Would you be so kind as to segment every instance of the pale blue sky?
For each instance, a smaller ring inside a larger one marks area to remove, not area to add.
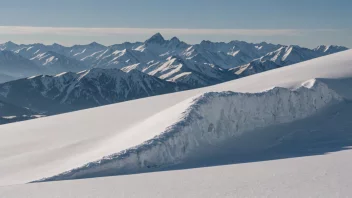
[[[56,42],[66,45],[90,43],[96,41],[106,45],[126,41],[142,41],[149,37],[156,32],[160,32],[167,38],[177,36],[182,40],[191,43],[195,43],[205,40],[219,41],[242,40],[253,42],[259,42],[263,41],[286,44],[297,44],[309,47],[313,47],[320,44],[334,44],[352,47],[352,1],[348,0],[177,0],[61,0],[0,0],[0,42],[11,40],[18,43],[24,43],[43,42],[49,44]]]

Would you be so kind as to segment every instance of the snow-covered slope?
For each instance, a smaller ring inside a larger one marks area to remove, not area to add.
[[[44,53],[51,50],[50,46],[45,45],[40,43],[35,43],[37,44],[23,45],[11,45],[7,47],[10,50],[28,59],[32,59],[31,58],[36,56],[36,55]]]
[[[234,73],[235,74],[239,76],[237,77],[243,77],[259,73],[270,70],[279,68],[281,66],[272,61],[268,60],[262,61],[255,60],[247,64],[233,68],[229,69],[229,71]]]
[[[55,43],[51,45],[46,45],[39,43],[25,45],[23,44],[19,45],[12,42],[6,42],[8,43],[0,44],[0,50],[5,50],[12,51],[19,54],[24,57],[30,59],[38,55],[38,54],[42,54],[50,51],[53,52],[66,56],[70,58],[74,58],[78,60],[80,60],[95,53],[102,52],[107,49],[107,47],[102,45],[95,42],[85,45],[76,45],[69,47],[63,46],[59,44]]]
[[[268,53],[276,50],[283,46],[270,44],[264,42],[259,44],[254,44],[241,41],[232,41],[228,43],[224,43],[222,42],[218,43],[214,43],[210,41],[202,41],[200,44],[189,47],[188,49],[182,52],[182,54],[185,58],[190,59],[199,63],[205,63],[217,65],[223,68],[227,69],[245,64],[250,62],[251,60],[256,59]]]
[[[92,69],[82,71],[77,73],[67,72],[62,73],[55,76],[41,75],[0,84],[0,97],[4,100],[20,106],[29,108],[38,112],[42,112],[48,115],[99,106],[134,99],[173,92],[188,88],[186,86],[164,81],[155,77],[150,76],[136,70],[131,71],[127,73],[116,69]]]
[[[12,42],[8,42],[0,45],[0,50],[6,52],[12,52],[18,56],[22,57],[22,64],[28,68],[36,71],[40,67],[40,72],[28,72],[16,65],[13,66],[13,68],[23,71],[21,77],[27,77],[31,76],[35,74],[55,74],[68,71],[77,72],[86,69],[91,68],[91,62],[84,61],[92,56],[105,51],[108,48],[95,42],[87,45],[75,45],[71,47],[66,47],[58,44],[48,45],[40,44],[40,43],[25,45],[18,45]]]
[[[106,49],[107,51],[107,47],[98,43],[94,42],[86,45],[74,45],[74,46],[62,49],[60,51],[56,50],[56,52],[61,53],[69,57],[74,58],[78,60],[83,60],[87,58],[88,57],[93,56],[96,54],[103,53]]]
[[[260,58],[260,61],[264,61],[269,60],[279,65],[284,66],[312,59],[320,56],[320,54],[313,50],[311,50],[307,48],[302,48],[298,46],[289,46],[283,47]]]
[[[294,64],[323,56],[343,51],[347,50],[347,48],[339,46],[327,46],[321,45],[314,49],[303,48],[298,46],[292,45],[294,46],[282,46],[277,50],[268,53],[261,57],[241,66],[235,67],[229,70],[242,77],[281,67]]]
[[[0,47],[0,82],[6,82],[11,80],[43,74],[56,74],[69,71],[76,72],[89,68],[84,62],[74,59],[64,55],[65,53],[69,55],[69,49],[63,46],[57,44],[51,45],[36,44],[28,45],[18,45],[11,42],[4,43]]]
[[[37,183],[22,185],[13,185],[0,187],[0,197],[13,198],[23,197],[32,198],[44,198],[53,197],[62,198],[95,197],[111,198],[120,197],[134,197],[138,198],[151,197],[162,198],[167,197],[208,198],[219,197],[233,198],[250,197],[286,197],[290,198],[305,197],[349,197],[351,194],[352,175],[350,170],[352,165],[351,159],[352,151],[348,148],[338,152],[334,148],[333,141],[340,142],[335,145],[347,143],[348,141],[343,142],[342,138],[336,138],[332,141],[326,140],[325,144],[320,139],[310,143],[315,144],[299,152],[312,156],[290,158],[286,159],[266,161],[268,158],[250,163],[234,164],[218,166],[174,171],[156,172],[144,174],[109,177],[57,182]],[[308,149],[316,151],[320,149],[316,154],[307,152]],[[321,123],[314,122],[315,126],[319,126]],[[329,137],[335,137],[331,133]],[[300,156],[298,152],[293,154]],[[309,130],[302,131],[309,133]],[[260,152],[258,156],[263,156]]]
[[[86,67],[81,61],[74,60],[76,59],[69,58],[65,56],[52,51],[42,53],[38,53],[33,57],[30,60],[34,62],[38,65],[42,67],[46,74],[56,74],[64,72],[76,72],[88,69],[87,65]]]
[[[252,135],[250,139],[264,140],[272,129],[278,130],[273,143],[278,143],[282,146],[288,146],[279,141],[292,136],[289,129],[293,130],[295,125],[290,125],[287,129],[281,128],[282,124],[290,124],[294,122],[304,122],[312,117],[323,115],[324,124],[330,119],[349,124],[348,111],[338,113],[337,108],[348,110],[352,96],[352,51],[350,50],[309,61],[209,87],[142,99],[29,121],[0,126],[0,150],[5,151],[0,153],[0,185],[23,183],[44,178],[57,179],[80,178],[158,170],[172,166],[186,164],[198,158],[209,158],[209,152],[205,152],[206,148],[220,148],[229,140],[236,140],[253,131],[260,132],[262,139]],[[312,129],[309,133],[315,139],[313,124],[302,128],[303,130]],[[345,125],[340,131],[349,134],[351,125]],[[325,115],[324,111],[331,108],[334,110]],[[249,144],[254,149],[256,144]]]
[[[178,56],[170,56],[164,62],[160,62],[154,63],[154,60],[148,67],[142,68],[140,67],[140,63],[122,68],[123,71],[129,71],[132,69],[138,69],[150,75],[158,77],[158,78],[173,82],[186,84],[194,88],[198,87],[202,87],[227,81],[237,78],[237,76],[230,72],[219,67],[213,65],[205,64],[200,64],[196,63],[183,59]]]
[[[343,51],[348,50],[348,48],[341,46],[331,45],[325,46],[327,45],[321,45],[316,48],[312,50],[319,52],[317,53],[319,53],[323,55],[326,55],[335,53]]]

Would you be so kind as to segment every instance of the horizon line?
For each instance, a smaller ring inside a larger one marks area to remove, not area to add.
[[[308,32],[335,32],[341,30],[335,29],[226,29],[182,28],[115,28],[93,27],[65,27],[31,26],[0,26],[0,35],[26,35],[41,34],[57,35],[80,36],[95,36],[122,35],[132,34],[136,35],[140,35],[160,33],[166,35],[231,35],[254,36],[298,36]]]

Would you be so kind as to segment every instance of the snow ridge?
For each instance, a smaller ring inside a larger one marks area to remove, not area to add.
[[[185,102],[190,104],[183,113],[179,115],[179,119],[172,123],[166,128],[153,138],[133,147],[103,158],[97,161],[89,163],[83,166],[52,177],[42,179],[37,181],[47,181],[72,179],[133,173],[141,171],[146,171],[183,162],[197,149],[205,148],[209,145],[217,145],[230,138],[237,137],[248,131],[263,127],[290,122],[308,117],[320,110],[331,105],[335,104],[344,100],[343,98],[325,84],[317,80],[313,79],[302,84],[302,86],[294,90],[278,87],[259,93],[217,92],[209,92],[195,98],[182,102],[175,106],[165,110],[160,114],[167,114],[175,108],[182,108]],[[148,125],[142,129],[148,132]],[[160,123],[153,123],[156,125]]]

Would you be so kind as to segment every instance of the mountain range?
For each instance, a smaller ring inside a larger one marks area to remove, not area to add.
[[[338,46],[319,46],[313,50],[295,45],[286,46],[267,43],[248,43],[243,41],[219,42],[203,41],[198,44],[190,45],[174,37],[167,41],[161,34],[157,33],[150,38],[143,42],[126,43],[105,46],[95,42],[85,45],[76,45],[68,47],[57,44],[48,45],[40,44],[17,44],[9,42],[0,45],[0,99],[8,104],[44,115],[51,115],[103,105],[167,93],[212,85],[297,63],[330,54],[346,50],[346,47]],[[14,112],[13,116],[21,116]]]
[[[85,70],[77,73],[71,72],[65,72],[54,76],[46,75],[41,75],[17,80],[0,84],[0,98],[4,101],[20,107],[25,107],[41,114],[50,115],[109,104],[151,96],[189,89],[186,85],[179,84],[162,80],[156,77],[151,76],[136,70],[127,72],[117,69],[104,69],[93,68],[95,69]]]
[[[127,70],[136,69],[153,76],[172,82],[180,82],[188,84],[193,87],[198,87],[210,85],[241,77],[252,72],[244,70],[254,67],[258,71],[264,71],[274,68],[288,65],[330,54],[348,49],[340,46],[319,46],[314,49],[305,48],[294,45],[290,46],[270,44],[265,42],[259,43],[248,43],[243,41],[219,42],[203,41],[198,44],[191,45],[181,41],[178,38],[174,37],[169,40],[164,39],[160,32],[143,42],[128,43],[128,42],[107,46],[94,42],[87,45],[75,45],[70,47],[66,47],[58,44],[48,45],[39,44],[19,45],[12,42],[8,42],[0,45],[0,75],[4,77],[0,79],[0,83],[13,79],[27,77],[44,74],[53,75],[63,72],[78,72],[87,69],[96,68],[109,69],[114,68]],[[241,72],[239,76],[239,69]]]

